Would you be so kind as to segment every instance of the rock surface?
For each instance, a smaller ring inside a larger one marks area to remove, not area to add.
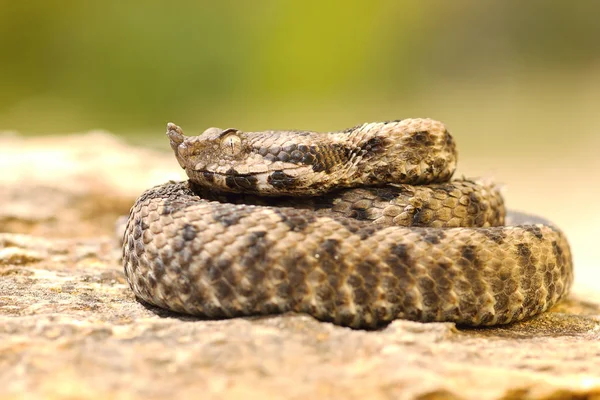
[[[528,321],[498,328],[464,329],[449,323],[424,324],[399,320],[378,331],[358,331],[319,322],[303,314],[213,321],[175,315],[137,302],[129,289],[119,261],[120,248],[114,233],[116,218],[126,213],[137,195],[149,186],[180,177],[177,164],[171,154],[133,148],[106,134],[96,133],[81,136],[25,139],[15,136],[0,136],[0,326],[0,398],[199,398],[290,399],[320,398],[367,399],[411,398],[428,399],[600,399],[600,289],[576,284],[570,297],[550,312]]]

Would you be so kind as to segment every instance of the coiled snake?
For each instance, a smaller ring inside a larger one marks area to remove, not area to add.
[[[568,292],[573,278],[571,253],[565,235],[553,225],[535,220],[512,226],[504,226],[505,208],[497,187],[468,180],[450,180],[456,165],[456,145],[443,123],[428,119],[408,119],[393,122],[367,123],[341,132],[321,133],[298,131],[243,132],[238,130],[210,128],[199,136],[186,137],[178,126],[169,123],[167,134],[180,166],[188,173],[189,181],[171,182],[149,189],[138,198],[130,212],[123,243],[124,267],[130,286],[138,298],[164,309],[211,318],[221,318],[295,311],[309,314],[320,320],[357,328],[375,328],[398,318],[420,321],[449,321],[469,325],[504,324],[530,317],[549,308]]]

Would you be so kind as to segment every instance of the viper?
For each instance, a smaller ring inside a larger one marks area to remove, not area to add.
[[[307,313],[317,319],[355,328],[376,328],[399,318],[425,322],[448,321],[471,326],[505,324],[525,319],[546,310],[567,294],[573,279],[573,264],[568,242],[562,231],[542,218],[507,212],[497,185],[468,179],[452,179],[458,157],[455,142],[443,123],[429,119],[407,119],[398,121],[367,123],[338,132],[282,131],[245,132],[237,129],[210,128],[198,136],[186,137],[180,127],[168,123],[167,135],[177,160],[190,180],[166,183],[146,190],[131,208],[123,241],[123,259],[126,276],[136,297],[157,307],[208,318],[224,318],[292,312]]]

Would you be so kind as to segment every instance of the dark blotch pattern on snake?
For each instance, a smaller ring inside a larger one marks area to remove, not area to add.
[[[189,176],[189,181],[168,183],[149,189],[138,198],[130,213],[123,244],[124,267],[129,283],[138,298],[164,309],[211,318],[221,318],[289,312],[307,313],[318,319],[356,328],[375,328],[398,318],[420,321],[449,321],[469,325],[493,325],[519,321],[548,309],[567,293],[573,280],[571,254],[567,240],[559,229],[540,220],[520,221],[519,225],[505,226],[505,208],[497,187],[468,180],[450,180],[456,165],[455,142],[442,123],[427,119],[410,119],[384,123],[368,123],[341,132],[325,133],[294,131],[243,132],[238,130],[210,128],[198,136],[186,137],[175,124],[169,124],[167,134],[179,163]]]

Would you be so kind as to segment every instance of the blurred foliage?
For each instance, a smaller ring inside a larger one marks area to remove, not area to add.
[[[288,128],[334,129],[368,120],[421,116],[467,121],[477,114],[479,127],[487,117],[488,125],[507,115],[523,119],[539,108],[535,118],[553,121],[545,126],[537,120],[529,122],[542,133],[561,134],[551,116],[564,111],[571,118],[595,112],[600,81],[600,23],[600,2],[459,0],[393,1],[358,0],[346,2],[264,0],[250,1],[162,1],[0,0],[0,130],[15,130],[26,133],[74,132],[98,128],[131,135],[150,132],[160,140],[167,120],[198,130],[211,126],[235,126],[243,129]],[[468,131],[475,122],[454,123]]]

